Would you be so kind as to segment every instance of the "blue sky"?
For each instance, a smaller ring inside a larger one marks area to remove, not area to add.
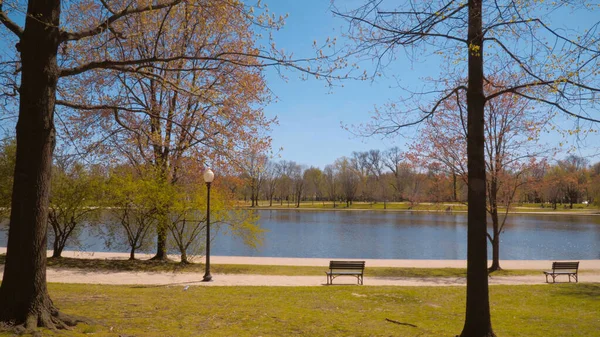
[[[379,149],[384,150],[393,146],[402,146],[405,141],[401,138],[389,139],[357,137],[342,128],[340,124],[355,125],[368,121],[370,113],[375,107],[397,97],[401,93],[394,78],[379,78],[377,82],[349,80],[341,81],[335,88],[329,88],[325,81],[312,79],[304,80],[299,79],[300,73],[287,73],[288,81],[282,80],[272,68],[266,72],[268,84],[278,101],[269,105],[265,109],[268,116],[277,116],[280,124],[273,127],[272,137],[273,150],[280,155],[274,159],[292,160],[304,165],[322,167],[343,156],[350,156],[353,151],[363,151],[371,149]],[[313,41],[322,42],[329,37],[339,37],[345,23],[341,20],[333,17],[329,7],[329,1],[322,0],[302,1],[282,1],[272,0],[267,2],[270,10],[277,14],[290,14],[283,29],[274,35],[276,45],[298,57],[315,55],[312,47]],[[419,79],[420,64],[411,65],[405,62],[402,66],[403,81],[415,81]],[[362,64],[363,68],[370,65]],[[397,65],[394,69],[400,69]]]
[[[380,137],[364,138],[355,136],[342,128],[340,124],[353,125],[368,122],[371,113],[376,106],[381,106],[387,102],[396,100],[404,93],[398,86],[398,81],[404,86],[424,87],[423,78],[428,76],[437,77],[440,73],[439,64],[430,57],[410,61],[400,57],[387,68],[384,75],[373,82],[349,80],[337,83],[337,87],[329,88],[325,82],[313,79],[301,80],[299,72],[285,72],[287,80],[281,79],[274,69],[266,69],[266,78],[270,89],[275,97],[275,101],[265,107],[266,114],[271,117],[277,116],[279,124],[273,126],[272,136],[272,147],[276,155],[274,159],[292,160],[304,165],[321,167],[333,163],[335,159],[344,156],[350,156],[353,151],[365,151],[371,149],[385,150],[393,146],[405,147],[415,130],[403,130],[405,135],[386,139]],[[322,42],[329,37],[339,37],[347,28],[346,22],[332,15],[329,0],[266,0],[270,11],[278,15],[289,15],[284,28],[273,35],[278,48],[292,53],[297,57],[310,57],[314,55],[313,41]],[[598,153],[596,145],[599,137],[593,137],[580,144],[577,154],[586,156]],[[581,22],[596,20],[595,13],[589,13],[589,19],[577,15],[565,16],[564,25],[579,26]],[[364,0],[341,0],[336,3],[352,8],[364,3]],[[544,142],[565,142],[554,134],[545,136]],[[362,63],[360,67],[369,69],[370,63]],[[590,162],[600,161],[600,157],[591,157]],[[5,41],[0,41],[1,48]]]
[[[281,80],[274,70],[268,70],[266,77],[270,88],[277,97],[277,101],[268,105],[265,110],[268,115],[278,117],[279,125],[273,125],[272,140],[273,150],[280,155],[274,159],[292,160],[310,166],[323,167],[341,156],[350,156],[353,151],[363,151],[371,149],[385,150],[393,146],[405,148],[415,130],[404,130],[406,138],[402,136],[389,139],[356,137],[342,128],[340,124],[355,125],[367,122],[375,106],[381,106],[387,102],[397,100],[403,93],[396,82],[399,77],[403,86],[420,86],[424,77],[430,76],[437,77],[440,73],[439,64],[430,58],[417,61],[398,58],[385,72],[386,77],[378,78],[376,82],[366,81],[342,81],[343,87],[328,88],[325,82],[312,79],[301,81],[298,73],[286,73],[288,81]],[[347,26],[341,19],[333,17],[327,0],[286,1],[277,0],[267,0],[268,8],[276,14],[289,15],[282,30],[274,34],[276,45],[298,57],[313,55],[312,41],[322,42],[328,37],[340,36]],[[597,148],[592,148],[598,139],[594,137],[578,144],[575,139],[561,139],[555,134],[544,135],[542,142],[554,145],[561,142],[580,146],[574,153],[589,157],[591,163],[598,162],[600,158],[590,156],[598,153]],[[351,7],[364,2],[357,0],[336,2]],[[569,127],[573,122],[556,120],[556,123]],[[563,25],[572,25],[571,19],[567,16]],[[369,64],[364,63],[360,65],[368,70]]]

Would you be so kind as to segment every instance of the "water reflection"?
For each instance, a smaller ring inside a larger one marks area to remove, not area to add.
[[[438,214],[428,213],[363,211],[359,212],[338,211],[328,212],[293,211],[277,210],[273,211],[261,211],[261,226],[268,230],[264,246],[255,251],[245,247],[235,238],[220,236],[215,241],[215,254],[228,255],[292,257],[371,258],[412,259],[466,259],[466,230],[467,218],[466,214]],[[600,255],[600,231],[599,218],[594,216],[512,215],[508,220],[501,238],[501,259],[597,259]],[[223,249],[218,248],[221,241]]]
[[[314,211],[259,210],[261,226],[266,229],[264,245],[255,251],[246,247],[241,240],[219,233],[211,247],[215,255],[269,256],[278,257],[373,258],[406,259],[466,259],[467,214],[359,211]],[[510,215],[501,238],[501,259],[600,259],[600,216],[549,215]],[[84,250],[91,251],[126,251],[125,247],[114,246],[109,249],[105,247],[103,239],[96,234],[97,229],[85,228],[81,233],[79,239]],[[6,231],[0,231],[0,246],[6,246]],[[72,246],[68,249],[80,249]]]

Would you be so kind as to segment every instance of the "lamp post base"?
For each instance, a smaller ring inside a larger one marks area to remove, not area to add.
[[[210,275],[204,275],[202,282],[208,282],[212,281],[212,276]]]

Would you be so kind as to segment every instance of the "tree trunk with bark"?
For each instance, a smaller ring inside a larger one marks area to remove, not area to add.
[[[75,321],[59,313],[48,294],[46,282],[46,249],[49,194],[53,150],[55,143],[55,132],[53,118],[59,69],[57,63],[57,54],[59,38],[60,0],[31,0],[28,5],[26,21],[18,47],[22,60],[19,114],[16,130],[17,138],[17,152],[6,260],[3,278],[0,288],[0,321],[13,324],[23,325],[29,330],[39,327],[60,328],[75,324]]]
[[[164,261],[168,260],[167,253],[167,228],[166,219],[162,218],[161,219],[158,224],[157,231],[157,250],[155,256],[150,260],[155,260]]]
[[[500,240],[499,242],[500,237],[496,232],[496,228],[493,229],[495,233],[493,237],[491,242],[492,244],[492,264],[489,268],[489,272],[493,272],[495,271],[502,270],[502,269],[499,263],[499,254]]]
[[[489,267],[488,272],[492,272],[501,269],[499,262],[500,226],[499,222],[498,209],[498,201],[497,197],[498,193],[498,177],[500,169],[500,163],[496,162],[492,171],[493,175],[490,179],[490,184],[488,200],[489,200],[490,214],[492,222],[492,235],[488,237],[492,246],[492,265]]]
[[[167,214],[169,209],[163,205],[156,205],[161,213],[158,217],[160,219],[157,223],[157,250],[155,256],[151,258],[151,260],[166,261],[168,260],[167,251],[168,220]],[[172,180],[168,178],[168,156],[167,152],[155,150],[156,165],[159,173],[158,179],[160,179],[162,183],[171,182]]]
[[[58,258],[62,257],[62,252],[64,249],[64,245],[60,245],[58,241],[59,240],[55,240],[53,244],[53,251],[52,258]]]
[[[180,264],[189,264],[188,258],[187,257],[187,253],[185,249],[181,251],[180,260],[181,258]]]
[[[453,187],[453,192],[452,196],[453,200],[451,200],[455,202],[458,200],[457,195],[457,176],[453,169],[452,173]]]
[[[486,191],[484,120],[484,113],[485,99],[483,87],[483,43],[482,20],[482,0],[470,0],[468,4],[468,44],[469,42],[467,105],[468,119],[467,124],[468,134],[467,138],[468,192],[467,285],[467,294],[465,322],[461,337],[488,337],[495,336],[492,329],[490,314],[487,259]]]

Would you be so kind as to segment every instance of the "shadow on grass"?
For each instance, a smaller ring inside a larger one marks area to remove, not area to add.
[[[558,285],[556,292],[558,294],[571,297],[583,298],[588,299],[600,299],[600,284],[596,283],[571,283],[569,286],[568,282],[565,286],[565,284]]]
[[[201,263],[193,263],[183,264],[173,261],[139,260],[72,258],[66,256],[59,258],[48,258],[47,263],[48,267],[104,273],[117,272],[144,272],[205,273],[205,265]],[[216,274],[248,274],[271,275],[300,276],[321,276],[327,270],[327,266],[295,266],[224,264],[217,264],[212,266],[212,271]],[[370,278],[374,277],[391,278],[466,278],[466,268],[415,268],[393,267],[371,267],[364,270],[365,277]],[[537,275],[541,272],[537,270],[502,270],[493,273],[493,276],[508,276]],[[5,255],[0,255],[0,265],[5,264]]]
[[[130,288],[134,289],[138,289],[159,288],[165,288],[178,286],[191,285],[200,285],[198,284],[202,282],[201,278],[196,281],[191,281],[172,283],[166,284],[138,285],[134,285],[130,286]],[[184,287],[183,289],[184,291],[188,289],[188,287]]]

